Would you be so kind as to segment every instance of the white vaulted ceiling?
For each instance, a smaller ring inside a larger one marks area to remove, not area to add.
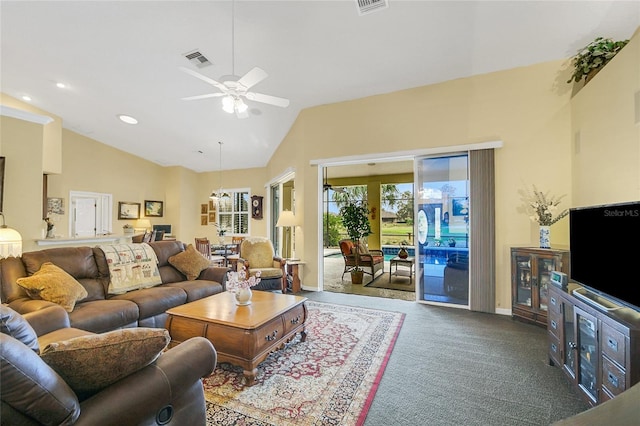
[[[254,87],[255,91],[291,100],[287,109],[249,101],[249,119],[240,119],[222,111],[219,97],[187,102],[180,98],[217,91],[213,87],[179,70],[187,66],[215,80],[232,72],[231,1],[4,1],[0,2],[0,91],[18,99],[28,93],[32,104],[62,118],[64,127],[109,145],[163,165],[177,165],[198,171],[216,170],[218,165],[218,141],[224,141],[225,157],[243,158],[242,167],[264,167],[287,133],[301,109],[405,89],[505,69],[569,57],[598,35],[618,39],[630,38],[640,24],[640,1],[389,1],[389,7],[360,17],[354,0],[314,1],[253,1],[235,0],[235,74],[241,76],[257,65],[269,75]],[[206,68],[197,68],[182,55],[197,48],[213,63]],[[115,117],[119,114],[134,115],[140,122],[135,126],[123,124]],[[56,88],[56,81],[69,85],[66,89]]]

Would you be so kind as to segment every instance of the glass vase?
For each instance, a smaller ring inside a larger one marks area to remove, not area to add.
[[[547,249],[551,248],[550,243],[550,226],[542,226],[542,224],[539,228],[539,247]]]
[[[240,306],[244,306],[249,305],[251,304],[252,292],[250,288],[241,288],[236,290],[235,295],[236,304]]]

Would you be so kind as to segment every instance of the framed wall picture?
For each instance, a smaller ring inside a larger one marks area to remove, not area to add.
[[[201,214],[204,215],[208,214],[208,204],[201,204]]]
[[[208,224],[208,220],[206,219],[208,219],[207,215],[201,215],[201,225],[206,225]]]
[[[127,219],[140,219],[140,214],[141,204],[132,202],[118,202],[118,220]]]
[[[211,212],[211,210],[208,215],[208,220],[212,225],[216,223],[216,213],[215,211]]]
[[[163,217],[163,202],[159,201],[145,200],[144,203],[144,216],[149,217]]]
[[[47,212],[50,213],[62,215],[65,213],[64,208],[64,199],[62,198],[47,198]]]
[[[215,211],[216,209],[216,205],[214,201],[213,200],[209,200],[209,204],[208,202],[209,207],[209,211]]]

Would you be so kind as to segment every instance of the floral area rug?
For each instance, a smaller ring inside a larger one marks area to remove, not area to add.
[[[359,425],[363,424],[404,319],[404,314],[377,310],[307,301],[308,312],[306,341],[301,343],[299,334],[282,349],[273,353],[259,366],[256,384],[251,387],[245,387],[241,368],[225,363],[219,364],[213,374],[203,380],[207,405],[207,425]]]

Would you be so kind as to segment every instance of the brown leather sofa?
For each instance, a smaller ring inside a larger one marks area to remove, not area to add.
[[[169,263],[169,258],[185,250],[185,245],[179,241],[159,241],[149,243],[157,256],[162,284],[149,288],[130,291],[124,294],[112,295],[108,294],[109,279],[109,268],[103,251],[96,247],[73,247],[55,248],[23,253],[21,257],[0,259],[0,300],[16,311],[22,314],[39,310],[55,304],[42,300],[35,300],[30,298],[24,289],[17,284],[17,278],[30,276],[39,270],[43,263],[50,262],[59,267],[72,276],[86,289],[88,296],[76,304],[69,314],[70,327],[97,333],[131,327],[164,327],[167,317],[166,311],[171,308],[221,292],[225,290],[227,267],[210,267],[202,271],[196,280],[189,280],[177,269]]]
[[[163,353],[153,362],[83,399],[38,355],[39,350],[50,343],[93,334],[86,331],[70,327],[67,312],[56,304],[22,316],[8,309],[3,310],[0,352],[1,394],[0,418],[2,425],[34,425],[38,424],[91,425],[206,425],[206,408],[201,378],[212,373],[216,365],[217,355],[211,343],[202,337],[194,337]],[[30,331],[24,331],[25,318],[31,327]],[[36,343],[31,335],[38,335]]]

